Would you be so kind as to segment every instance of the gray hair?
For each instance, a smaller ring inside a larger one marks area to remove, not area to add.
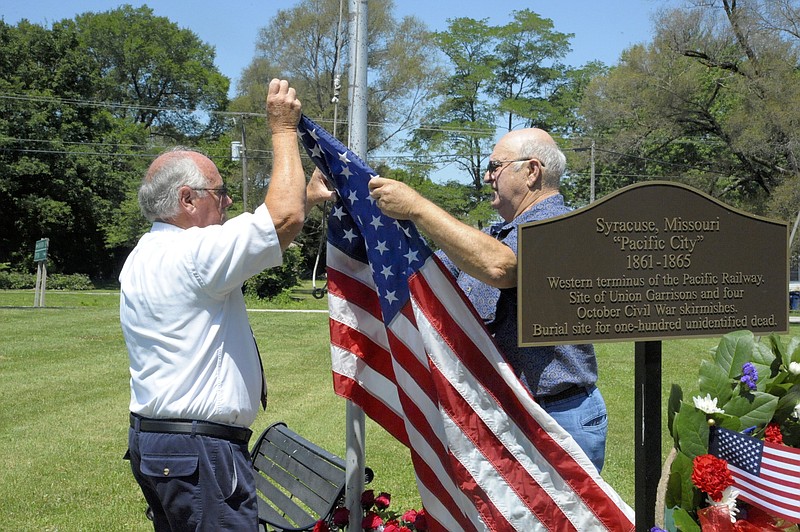
[[[566,158],[564,154],[555,143],[543,142],[534,138],[523,141],[520,145],[519,152],[519,158],[535,158],[540,160],[543,164],[542,175],[543,183],[552,188],[558,188],[561,176],[566,172]],[[517,168],[517,170],[526,162],[519,162]]]
[[[150,221],[171,219],[179,214],[179,188],[184,185],[194,188],[203,188],[208,186],[208,178],[202,174],[195,161],[189,156],[180,152],[195,151],[184,147],[176,147],[161,154],[151,166],[142,182],[138,192],[138,198],[140,209],[145,218]],[[197,194],[201,196],[206,193],[201,191]]]

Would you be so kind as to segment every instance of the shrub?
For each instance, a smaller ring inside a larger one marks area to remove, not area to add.
[[[57,290],[89,290],[94,288],[94,285],[88,276],[84,274],[55,274],[47,276],[47,288]]]
[[[95,288],[93,284],[88,276],[84,274],[62,274],[55,273],[47,275],[46,288],[57,290],[86,290]],[[0,289],[34,289],[36,281],[36,274],[11,270],[7,264],[0,264]]]
[[[35,286],[35,280],[36,276],[33,274],[15,271],[11,271],[4,269],[0,269],[0,289],[33,289]]]
[[[272,299],[299,284],[302,257],[301,250],[298,246],[292,244],[284,253],[282,267],[268,269],[247,280],[244,285],[244,296],[262,299]]]

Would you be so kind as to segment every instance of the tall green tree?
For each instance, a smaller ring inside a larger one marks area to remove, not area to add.
[[[573,35],[556,31],[552,21],[527,9],[512,12],[512,21],[502,26],[490,26],[486,19],[478,20],[465,17],[450,19],[447,30],[436,34],[437,44],[447,59],[448,77],[437,88],[439,95],[436,104],[426,116],[424,126],[415,131],[407,146],[418,160],[428,161],[431,166],[452,165],[463,170],[477,191],[483,186],[483,163],[492,148],[498,129],[510,130],[520,127],[540,127],[554,134],[574,132],[578,126],[575,110],[590,75],[602,67],[596,64],[580,69],[567,68],[562,61],[570,49],[569,40]]]
[[[237,128],[244,126],[246,134],[249,186],[255,197],[262,196],[271,172],[270,132],[263,119],[266,88],[272,77],[288,79],[298,92],[305,114],[346,142],[348,108],[349,36],[348,2],[344,0],[301,0],[288,9],[280,10],[259,33],[255,56],[242,74],[231,110],[249,114],[237,120]],[[367,8],[367,57],[369,73],[367,94],[368,130],[367,149],[387,148],[400,133],[416,125],[438,72],[436,62],[430,59],[436,55],[429,32],[422,22],[414,17],[395,18],[393,0],[369,0]],[[307,266],[313,264],[321,235],[321,211],[315,210],[299,238]],[[307,170],[311,174],[312,167],[309,160]]]
[[[349,24],[348,3],[343,0],[303,0],[289,9],[279,10],[275,17],[260,31],[253,60],[245,70],[237,90],[237,107],[241,102],[250,106],[247,110],[258,113],[263,112],[264,90],[271,76],[289,79],[296,88],[304,106],[305,114],[321,121],[331,121],[336,113],[340,126],[346,120],[349,61]],[[437,74],[436,63],[430,59],[435,54],[429,32],[423,23],[414,17],[395,18],[393,0],[369,0],[367,8],[367,66],[369,70],[367,96],[368,118],[370,125],[368,145],[370,149],[384,144],[388,139],[413,123],[428,93],[430,82]]]
[[[115,115],[145,126],[154,134],[182,143],[195,141],[199,138],[218,136],[226,126],[215,112],[226,108],[229,81],[214,65],[214,47],[201,41],[195,33],[188,29],[183,29],[167,18],[155,16],[151,8],[144,6],[137,8],[127,5],[101,13],[87,13],[77,16],[75,20],[83,46],[99,67],[102,76],[97,88],[96,97],[103,100],[125,104],[114,108]]]
[[[106,247],[104,227],[124,198],[126,181],[138,165],[136,159],[125,156],[126,146],[144,142],[143,129],[121,120],[104,107],[91,104],[96,98],[95,88],[100,82],[101,69],[82,45],[74,25],[68,22],[54,24],[51,30],[23,21],[11,27],[0,20],[0,123],[1,150],[0,155],[0,201],[4,206],[0,226],[0,262],[8,262],[15,266],[32,266],[32,252],[35,241],[41,238],[50,238],[50,270],[69,273],[80,272],[97,277],[111,274],[118,258]]]
[[[437,86],[440,96],[436,106],[429,112],[423,125],[414,132],[408,144],[416,159],[424,160],[430,157],[433,165],[453,164],[468,174],[475,189],[482,188],[482,160],[491,149],[495,131],[496,108],[486,96],[493,79],[498,60],[493,50],[498,33],[496,29],[489,26],[486,19],[478,20],[464,17],[449,20],[447,31],[435,33],[437,45],[448,59],[451,67],[448,77]]]
[[[152,151],[161,151],[158,146],[180,144],[210,148],[205,151],[223,168],[228,159],[230,138],[226,138],[224,153],[215,143],[233,124],[221,112],[227,109],[229,81],[214,64],[215,52],[213,46],[203,42],[192,30],[181,28],[167,18],[155,16],[151,8],[124,6],[104,12],[80,14],[75,20],[82,45],[99,66],[102,82],[97,84],[95,99],[119,103],[110,108],[115,117],[127,124],[146,129],[155,146]],[[107,246],[127,249],[133,246],[140,235],[148,226],[140,215],[136,195],[141,173],[125,183],[126,198],[104,226]]]
[[[136,206],[136,190],[149,160],[168,143],[194,144],[215,139],[225,126],[216,113],[226,107],[228,82],[213,65],[214,49],[201,42],[193,33],[153,14],[148,8],[124,7],[104,13],[89,13],[55,23],[50,29],[23,21],[12,27],[0,21],[0,199],[6,207],[0,226],[0,262],[30,269],[34,241],[50,237],[50,269],[67,273],[85,273],[96,278],[111,278],[145,226]]]
[[[606,75],[593,81],[580,109],[600,150],[598,160],[602,194],[632,181],[667,178],[685,182],[733,204],[765,215],[769,197],[777,187],[798,174],[797,147],[800,140],[800,82],[798,66],[798,3],[794,1],[761,1],[709,0],[686,2],[685,7],[664,12],[655,23],[656,35],[652,44],[635,46],[624,53],[621,62]]]
[[[555,104],[554,97],[559,90],[568,83],[567,73],[569,69],[561,62],[571,49],[569,41],[574,35],[555,31],[552,20],[543,18],[529,10],[513,11],[513,21],[498,28],[498,42],[495,48],[497,65],[489,85],[489,94],[497,98],[499,110],[505,117],[506,130],[511,131],[516,126],[549,128],[550,123],[559,121],[558,115],[560,110]]]

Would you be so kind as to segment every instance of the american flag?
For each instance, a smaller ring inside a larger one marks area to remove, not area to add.
[[[772,515],[793,523],[800,523],[800,449],[793,448],[764,441],[736,432],[719,427],[712,427],[709,444],[709,453],[728,462],[728,468],[733,475],[735,488],[740,491],[739,498],[763,510]]]
[[[457,531],[462,530],[633,530],[633,512],[601,477],[577,444],[535,402],[502,357],[477,314],[438,259],[425,244],[412,223],[384,217],[369,196],[367,181],[376,174],[357,156],[308,118],[303,116],[298,133],[309,155],[335,188],[339,197],[329,216],[327,262],[333,378],[335,392],[359,405],[367,414],[410,449],[419,492],[433,530]]]

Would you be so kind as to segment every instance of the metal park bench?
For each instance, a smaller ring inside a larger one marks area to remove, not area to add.
[[[344,460],[307,440],[290,429],[280,421],[268,427],[257,439],[251,452],[255,473],[256,486],[259,498],[258,502],[260,530],[285,532],[311,530],[319,519],[328,519],[344,497],[346,477]],[[367,482],[371,480],[372,472],[367,469]]]

